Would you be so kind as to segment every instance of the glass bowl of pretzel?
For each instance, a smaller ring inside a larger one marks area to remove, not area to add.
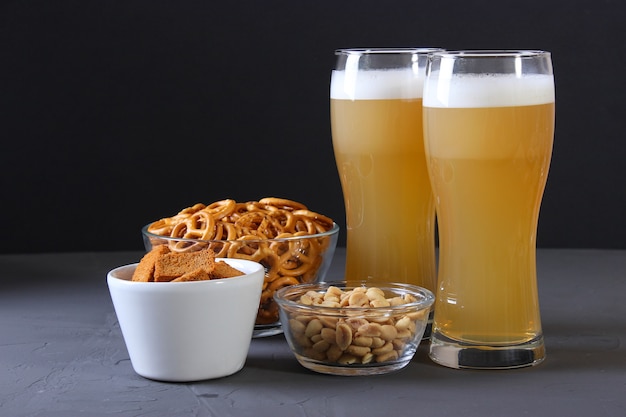
[[[264,337],[282,333],[278,306],[274,299],[275,292],[281,288],[293,285],[323,281],[332,261],[337,242],[339,227],[331,218],[310,210],[302,203],[282,198],[267,197],[254,201],[240,202],[230,199],[221,200],[209,204],[199,203],[184,209],[173,216],[160,219],[142,227],[142,233],[145,247],[148,252],[157,245],[168,245],[171,251],[182,252],[197,251],[209,247],[218,258],[233,258],[254,261],[264,265],[265,275],[253,337]]]

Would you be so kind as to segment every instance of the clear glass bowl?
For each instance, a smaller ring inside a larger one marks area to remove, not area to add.
[[[206,240],[161,236],[148,231],[149,224],[143,227],[142,232],[145,247],[148,252],[156,245],[166,244],[174,251],[195,251],[209,247],[214,251],[217,257],[242,259],[254,261],[263,265],[265,269],[265,278],[253,337],[265,337],[281,333],[282,329],[279,319],[278,307],[274,299],[274,294],[278,289],[291,285],[323,281],[331,263],[336,248],[339,226],[333,222],[333,227],[326,232],[309,235],[270,239],[214,240]]]
[[[383,374],[401,369],[411,361],[426,329],[430,310],[434,301],[434,296],[429,290],[409,284],[367,282],[357,286],[347,286],[342,282],[325,282],[291,286],[278,290],[274,297],[280,308],[280,315],[283,331],[291,349],[302,366],[317,372],[336,375],[366,375]],[[345,306],[311,304],[309,300],[325,294],[334,294],[340,299],[348,298],[339,294],[338,290],[344,293],[363,287],[362,293],[370,295],[366,290],[374,287],[382,290],[383,298],[388,301],[393,300],[388,307],[384,302],[363,307]]]

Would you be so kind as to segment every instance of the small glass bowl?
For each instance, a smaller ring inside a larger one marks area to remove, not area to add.
[[[348,286],[343,282],[324,282],[290,286],[277,291],[274,297],[280,308],[280,316],[284,334],[292,351],[300,364],[309,369],[319,373],[350,376],[383,374],[398,370],[406,366],[412,359],[427,327],[430,310],[434,302],[434,295],[427,289],[404,283],[365,282],[360,285]],[[349,297],[340,294],[360,292],[372,298],[368,290],[374,288],[381,289],[384,299],[392,305],[380,302],[365,306],[333,306],[333,301],[328,305],[319,304],[319,296],[331,300],[333,295],[342,300]],[[318,299],[311,304],[311,299]]]
[[[219,258],[243,259],[258,262],[265,267],[265,276],[253,338],[272,336],[282,332],[277,303],[273,300],[275,291],[286,286],[297,284],[323,281],[332,261],[337,243],[339,226],[333,222],[333,227],[326,232],[308,235],[271,239],[207,240],[169,237],[155,234],[148,231],[149,224],[143,227],[142,232],[145,248],[147,252],[157,245],[167,244],[171,249],[179,252],[201,250],[209,246]]]

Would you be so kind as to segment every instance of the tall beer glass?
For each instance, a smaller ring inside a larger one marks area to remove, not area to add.
[[[539,211],[552,152],[555,108],[554,83],[550,53],[541,51],[457,51],[433,54],[429,60],[424,90],[424,127],[426,155],[437,208],[440,247],[439,280],[429,356],[437,363],[454,368],[514,368],[537,364],[544,359],[545,353],[540,318],[536,277],[536,234]]]
[[[438,49],[430,48],[410,48],[406,49],[345,49],[336,51],[337,63],[331,78],[330,98],[332,137],[336,161],[344,196],[347,224],[346,281],[364,281],[371,280],[411,283],[434,291],[436,286],[436,271],[434,234],[435,220],[434,202],[427,171],[424,153],[422,115],[422,91],[428,53]]]

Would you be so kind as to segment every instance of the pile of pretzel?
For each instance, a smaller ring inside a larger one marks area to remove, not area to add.
[[[257,324],[270,324],[278,321],[278,307],[273,300],[273,293],[284,286],[313,281],[323,260],[324,252],[330,242],[331,237],[327,235],[311,238],[303,238],[323,233],[331,229],[334,224],[332,219],[309,210],[303,204],[287,199],[269,197],[254,201],[239,203],[231,199],[222,200],[207,205],[200,203],[184,209],[174,216],[161,219],[149,225],[148,230],[152,234],[165,237],[164,241],[153,240],[153,244],[167,243],[172,251],[182,252],[199,250],[209,246],[217,257],[246,259],[261,263],[266,269],[264,285],[257,317]]]

